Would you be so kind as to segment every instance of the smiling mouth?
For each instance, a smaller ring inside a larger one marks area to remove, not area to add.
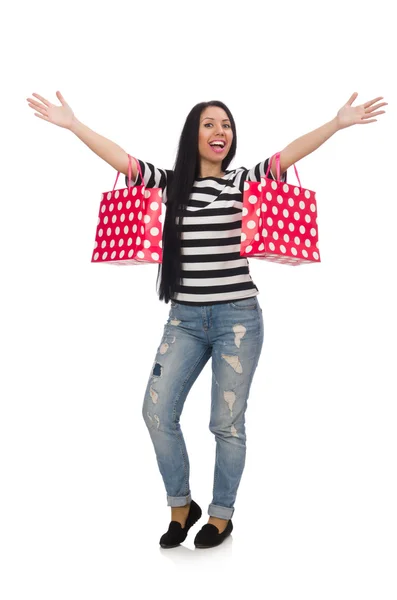
[[[224,151],[226,147],[226,143],[222,146],[217,144],[213,145],[209,144],[213,152],[218,153],[218,154],[223,152]]]

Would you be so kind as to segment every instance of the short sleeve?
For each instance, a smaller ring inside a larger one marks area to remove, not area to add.
[[[161,188],[163,193],[162,196],[162,201],[165,205],[167,201],[167,184],[172,175],[172,171],[158,168],[152,164],[138,159],[142,171],[143,181],[138,170],[136,181],[130,180],[130,186],[139,185],[144,185],[149,188]],[[126,187],[128,187],[128,174],[125,178]]]
[[[264,161],[259,163],[249,170],[247,174],[246,180],[251,181],[258,181],[259,183],[261,177],[265,176],[268,169],[270,157]],[[285,171],[281,178],[282,183],[287,181],[287,171]],[[273,176],[269,168],[268,178],[276,180],[276,177]]]
[[[239,181],[239,187],[240,191],[243,191],[243,186],[245,181],[255,181],[260,182],[261,177],[267,176],[266,175],[268,168],[270,157],[264,161],[260,162],[250,169],[243,169],[241,177]],[[281,182],[287,182],[287,171],[285,171],[281,177]],[[276,177],[273,177],[270,168],[267,178],[276,180]]]

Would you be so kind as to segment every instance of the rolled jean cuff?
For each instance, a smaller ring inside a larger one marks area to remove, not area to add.
[[[214,517],[222,519],[226,519],[230,520],[232,517],[234,513],[234,508],[231,508],[219,506],[212,504],[210,504],[208,508],[208,515]]]
[[[189,503],[191,502],[191,493],[190,493],[186,496],[173,497],[167,495],[167,505],[173,507],[179,507],[184,506]]]

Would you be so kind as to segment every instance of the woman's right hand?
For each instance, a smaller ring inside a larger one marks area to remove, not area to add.
[[[62,106],[56,106],[34,92],[32,95],[39,99],[42,102],[28,98],[27,100],[30,107],[38,111],[35,116],[59,126],[63,128],[70,129],[75,117],[71,107],[68,105],[59,91],[57,91],[56,94]]]

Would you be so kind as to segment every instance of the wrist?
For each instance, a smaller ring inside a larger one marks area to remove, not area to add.
[[[340,123],[339,118],[340,117],[336,116],[331,120],[332,127],[335,133],[343,128]]]
[[[80,124],[80,123],[76,117],[73,117],[72,123],[71,124],[69,128],[68,128],[71,132],[76,133],[77,128]]]

